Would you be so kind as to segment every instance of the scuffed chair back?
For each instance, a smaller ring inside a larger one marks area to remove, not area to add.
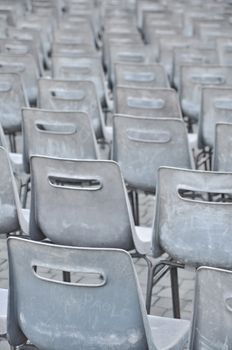
[[[222,197],[232,194],[232,173],[222,173],[190,170],[162,167],[158,172],[156,212],[153,235],[153,252],[155,256],[159,252],[158,246],[176,260],[187,265],[198,266],[204,265],[228,268],[232,268],[232,259],[231,252],[232,246],[231,233],[232,218],[231,214],[232,206],[231,202],[223,202]]]
[[[231,331],[232,315],[231,308],[232,296],[231,292],[232,288],[232,271],[206,267],[200,267],[197,272],[195,292],[194,307],[192,329],[190,343],[190,350],[197,349],[228,349],[232,348],[232,340]]]
[[[98,158],[97,146],[95,136],[89,116],[85,113],[79,112],[64,112],[35,109],[23,109],[22,113],[23,129],[23,140],[24,150],[23,154],[24,160],[24,166],[26,173],[30,172],[29,160],[32,155],[43,155],[53,157],[81,159],[94,159]]]
[[[232,123],[217,123],[215,126],[215,139],[214,143],[213,160],[213,170],[215,171],[232,172]]]
[[[96,90],[93,82],[83,81],[54,80],[54,79],[39,79],[39,107],[45,109],[65,111],[74,111],[83,112],[87,113],[90,117],[97,138],[102,138],[102,126],[103,122],[102,117],[100,110],[100,102],[97,96]]]
[[[120,250],[81,248],[53,245],[45,243],[34,242],[22,239],[12,238],[8,240],[10,280],[9,285],[8,338],[11,345],[18,345],[25,344],[28,338],[38,349],[62,350],[67,347],[71,350],[81,349],[88,349],[105,350],[114,349],[157,350],[152,343],[147,319],[141,299],[140,292],[131,259],[127,252]],[[71,283],[61,281],[58,277],[50,278],[43,276],[41,268],[46,268],[58,271],[66,270],[71,272]]]
[[[158,88],[154,89],[136,88],[132,88],[120,86],[116,88],[115,93],[115,113],[120,114],[136,116],[140,117],[163,118],[181,118],[181,112],[177,93],[172,89]]]
[[[206,87],[202,88],[201,109],[198,132],[198,143],[200,148],[207,146],[214,148],[215,131],[215,127],[217,123],[232,123],[232,86],[230,87]]]
[[[32,207],[30,225],[30,231],[32,239],[41,240],[46,236],[53,242],[63,244],[79,246],[98,247],[108,247],[121,248],[128,250],[133,249],[133,244],[131,228],[131,217],[128,208],[128,200],[126,196],[125,188],[119,166],[115,162],[109,161],[55,159],[44,157],[39,157],[33,156],[31,160],[32,186]]]
[[[165,118],[159,119],[151,119],[119,115],[115,115],[114,120],[113,145],[113,159],[118,162],[122,170],[123,176],[127,184],[132,188],[154,193],[156,187],[157,171],[160,166],[177,166],[185,168],[192,168],[193,163],[188,146],[187,134],[184,122],[178,119],[169,119]]]
[[[148,64],[144,65],[140,64],[116,63],[115,66],[115,86],[125,86],[135,88],[168,88],[169,84],[167,76],[163,66],[158,64]]]

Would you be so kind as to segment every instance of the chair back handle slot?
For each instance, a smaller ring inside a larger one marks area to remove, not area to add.
[[[85,191],[96,191],[100,190],[104,187],[103,186],[102,182],[98,179],[94,178],[73,178],[67,177],[55,176],[49,175],[48,178],[49,184],[54,187],[62,189],[80,190]]]
[[[163,143],[167,143],[171,141],[171,136],[169,132],[163,131],[159,132],[155,131],[156,132],[152,131],[140,130],[128,129],[127,132],[127,136],[130,141],[145,143],[159,143],[159,144]]]
[[[165,101],[162,99],[156,99],[140,98],[128,97],[127,102],[128,107],[142,109],[151,109],[158,110],[163,108],[165,104]]]

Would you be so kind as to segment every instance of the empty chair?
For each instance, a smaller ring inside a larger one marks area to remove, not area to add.
[[[207,47],[207,43],[205,44],[202,43],[195,47],[184,47],[186,48],[177,47],[174,49],[173,56],[173,76],[172,78],[174,86],[178,89],[181,89],[180,82],[180,70],[182,65],[210,65],[219,63],[218,53],[216,49],[214,48]]]
[[[53,74],[53,78],[58,79],[84,81],[91,81],[94,83],[97,93],[102,104],[106,106],[106,94],[104,80],[104,76],[100,57],[78,57],[72,58],[74,57],[58,56],[53,56],[52,60],[53,64],[52,66]]]
[[[113,133],[113,159],[118,162],[122,170],[125,181],[130,188],[142,190],[146,192],[155,192],[156,184],[157,171],[160,166],[172,166],[186,168],[192,168],[193,163],[188,146],[188,141],[186,129],[184,122],[178,119],[156,118],[146,118],[117,115],[114,118]]]
[[[174,349],[183,349],[187,341],[189,329],[189,321],[178,320],[146,315],[141,294],[131,259],[128,253],[122,250],[81,248],[55,245],[14,238],[8,239],[9,275],[8,339],[10,344],[14,346],[26,344],[27,339],[40,349],[60,350],[67,346],[70,350],[79,348],[100,350],[113,349],[157,350]],[[44,277],[39,268],[45,267],[58,270],[65,269],[78,276],[83,276],[81,280],[77,278],[70,283],[60,281],[57,277],[53,278]],[[25,291],[24,285],[28,285]]]
[[[33,56],[29,54],[19,55],[16,56],[11,54],[0,54],[0,73],[15,73],[20,74],[23,82],[28,99],[31,104],[35,105],[37,100],[37,80],[39,77],[38,68],[37,68],[35,60]]]
[[[181,118],[181,112],[178,98],[177,94],[174,90],[166,88],[146,89],[122,87],[120,86],[115,89],[115,104],[114,102],[115,113],[120,114],[158,118],[164,117],[165,118]]]
[[[24,91],[21,79],[19,75],[14,73],[9,74],[5,73],[0,73],[0,122],[3,128],[5,133],[9,134],[13,134],[21,130],[21,107],[27,107],[28,105],[27,99]],[[12,150],[14,150],[15,146],[14,148],[12,144]]]
[[[179,267],[187,266],[198,267],[203,265],[228,269],[232,269],[232,259],[231,252],[232,246],[231,235],[232,215],[231,217],[232,202],[223,202],[223,197],[232,195],[232,173],[199,171],[184,169],[163,167],[158,170],[157,183],[156,209],[153,227],[153,237],[152,242],[153,248],[153,256],[158,257],[165,251],[172,259],[175,264],[170,263],[173,269],[177,261]],[[152,273],[148,279],[148,284],[147,307],[150,303],[152,285]]]
[[[50,111],[38,109],[23,109],[22,114],[23,125],[24,163],[25,172],[30,172],[29,165],[29,160],[32,155],[43,155],[53,157],[81,159],[94,159],[98,158],[98,154],[95,136],[89,116],[85,113],[79,112],[68,112]]]
[[[202,88],[201,109],[199,121],[198,136],[198,143],[200,148],[208,146],[212,149],[214,147],[215,131],[215,127],[216,123],[232,123],[232,117],[231,115],[232,111],[232,87],[210,87],[212,86]]]
[[[97,96],[95,87],[93,83],[88,81],[75,81],[61,80],[43,79],[39,79],[39,107],[45,109],[65,111],[73,111],[84,112],[88,114],[92,123],[95,133],[97,138],[103,138],[103,128],[104,122],[103,117],[101,113],[100,107],[100,103]]]
[[[148,46],[143,45],[139,44],[135,45],[135,44],[131,45],[125,44],[115,44],[110,46],[109,51],[109,77],[111,85],[114,86],[115,81],[114,70],[114,64],[118,62],[133,63],[139,63],[144,64],[155,63],[155,57],[150,47]]]
[[[197,271],[196,280],[193,318],[191,330],[190,347],[189,345],[190,350],[197,349],[229,349],[232,347],[231,328],[232,317],[231,312],[231,301],[232,297],[231,293],[232,287],[232,272],[227,270],[205,267],[200,267]]]
[[[122,63],[115,63],[115,86],[125,86],[135,88],[164,88],[168,88],[169,86],[168,78],[162,65],[154,64],[146,64],[146,65]]]
[[[1,214],[0,221],[0,234],[9,234],[21,230],[28,235],[29,214],[28,210],[22,209],[21,206],[17,189],[11,165],[10,159],[7,152],[4,148],[0,146],[0,167],[1,171],[0,188],[0,210]]]
[[[230,123],[226,123],[220,122],[215,125],[215,139],[214,143],[213,160],[213,170],[215,171],[232,172],[232,156],[231,158],[232,152],[231,153],[232,145],[232,124]]]
[[[181,68],[180,95],[183,114],[191,119],[196,121],[199,119],[201,99],[201,88],[210,85],[214,85],[219,87],[232,85],[232,66],[215,66],[207,65],[203,66],[191,65],[182,65]]]

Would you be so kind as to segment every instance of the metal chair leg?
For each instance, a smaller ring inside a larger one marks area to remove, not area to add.
[[[70,272],[65,271],[61,272],[63,273],[63,281],[66,282],[71,282],[71,276]]]
[[[177,267],[173,266],[171,266],[170,269],[171,287],[172,296],[173,310],[173,314],[174,318],[176,318],[180,319],[180,304],[179,295],[178,276],[178,272]]]

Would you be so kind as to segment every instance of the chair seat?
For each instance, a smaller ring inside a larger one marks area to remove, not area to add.
[[[152,255],[152,231],[151,227],[135,226],[135,231],[136,237],[135,241],[136,249],[140,254]]]
[[[8,290],[4,289],[0,289],[0,335],[6,334],[7,332],[7,306],[8,294]]]
[[[148,315],[148,319],[150,326],[152,334],[153,341],[157,348],[157,350],[179,350],[184,349],[188,341],[190,329],[190,321],[175,319],[168,318]]]

